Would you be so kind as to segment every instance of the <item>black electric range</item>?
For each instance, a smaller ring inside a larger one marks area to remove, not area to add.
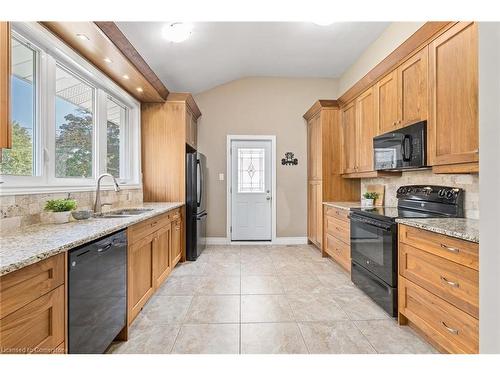
[[[463,217],[464,193],[462,189],[442,186],[412,185],[400,187],[397,192],[398,203],[397,207],[387,207],[355,208],[351,209],[351,280],[385,310],[393,316],[397,316],[397,265],[398,243],[396,218],[416,218]]]

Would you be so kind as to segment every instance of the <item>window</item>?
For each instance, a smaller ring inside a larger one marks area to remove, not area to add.
[[[60,178],[89,178],[93,176],[93,150],[94,128],[94,89],[71,73],[57,65],[56,72],[55,125],[56,129],[55,136],[55,177]]]
[[[48,191],[75,191],[95,189],[96,178],[106,172],[115,176],[120,184],[135,187],[140,186],[140,104],[126,92],[61,41],[45,31],[43,27],[35,23],[16,23],[12,30],[12,102],[13,148],[8,150],[1,150],[0,173],[1,190],[0,195]],[[103,188],[111,187],[111,181],[103,180]]]
[[[240,148],[238,151],[238,193],[264,193],[264,169],[265,149],[261,148]]]
[[[106,135],[106,172],[117,178],[123,177],[124,171],[120,163],[124,163],[124,154],[123,156],[124,145],[126,141],[125,136],[126,133],[125,126],[127,122],[127,111],[125,107],[120,104],[114,99],[110,97],[107,97],[107,112]]]
[[[1,174],[5,175],[24,176],[33,176],[35,172],[35,154],[34,150],[36,143],[36,113],[35,109],[36,103],[36,70],[37,52],[17,39],[13,37],[11,43],[12,47],[11,62],[12,60],[11,93],[12,145],[12,149],[3,149],[0,167]]]

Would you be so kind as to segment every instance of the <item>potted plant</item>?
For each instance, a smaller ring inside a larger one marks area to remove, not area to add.
[[[45,211],[50,212],[49,217],[49,222],[56,224],[60,224],[69,222],[70,218],[71,211],[75,209],[77,205],[76,201],[72,199],[67,198],[65,199],[60,199],[48,200],[45,205]]]
[[[373,207],[374,205],[374,200],[376,200],[379,196],[379,194],[375,192],[368,192],[368,191],[363,194],[362,205],[364,207]]]

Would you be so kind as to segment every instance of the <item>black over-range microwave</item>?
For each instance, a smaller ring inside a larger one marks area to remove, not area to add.
[[[374,137],[373,141],[374,151],[374,166],[375,170],[397,170],[421,168],[426,166],[426,121],[422,121],[397,130]]]

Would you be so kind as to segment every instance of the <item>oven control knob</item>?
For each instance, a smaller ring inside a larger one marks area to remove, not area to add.
[[[453,191],[447,191],[446,194],[446,198],[448,199],[452,199],[454,198],[454,194]]]
[[[406,188],[404,187],[400,187],[397,191],[398,194],[405,194],[406,192]]]
[[[446,196],[446,190],[444,189],[440,189],[438,193],[438,197],[443,198]]]

